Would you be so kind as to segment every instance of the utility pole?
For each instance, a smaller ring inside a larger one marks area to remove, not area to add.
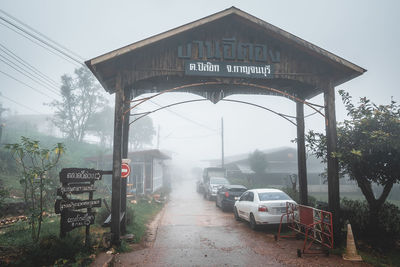
[[[223,169],[224,165],[224,128],[223,117],[221,117],[221,137],[222,151],[221,166]]]
[[[159,149],[160,139],[160,125],[158,125],[157,138],[157,149]]]
[[[2,116],[3,112],[7,111],[9,109],[3,108],[3,107],[1,103],[0,104],[0,144],[1,142],[3,129],[5,125],[3,122]]]

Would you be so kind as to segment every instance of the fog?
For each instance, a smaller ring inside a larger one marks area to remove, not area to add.
[[[400,20],[398,13],[400,1],[345,1],[243,1],[111,1],[24,1],[2,0],[0,4],[0,9],[12,15],[76,53],[86,60],[154,35],[182,25],[234,6],[280,28],[327,50],[368,70],[365,74],[336,88],[347,90],[355,99],[365,96],[378,104],[389,103],[392,95],[398,101],[400,95],[397,86],[399,54]],[[241,104],[225,102],[213,103],[205,101],[172,107],[150,115],[156,128],[160,127],[159,148],[173,152],[173,157],[187,163],[208,164],[203,160],[220,158],[221,152],[221,117],[224,121],[225,156],[282,146],[295,146],[291,141],[296,137],[296,127],[280,117],[265,110]],[[25,114],[50,114],[54,111],[42,104],[60,98],[57,94],[26,77],[0,59],[0,103],[12,113]],[[56,81],[60,82],[60,76],[66,73],[71,75],[78,64],[69,62],[17,34],[0,21],[0,43]],[[227,98],[251,102],[288,115],[295,115],[295,103],[281,97],[269,96],[233,95]],[[170,93],[153,99],[157,104],[164,105],[200,97],[184,93]],[[324,121],[321,115],[316,114],[306,118],[306,129],[324,131]],[[339,97],[336,98],[337,121],[341,121],[347,116]],[[159,106],[148,102],[140,107],[142,111],[155,109]],[[323,105],[322,96],[317,96],[311,102]],[[110,103],[114,103],[114,95],[108,95]],[[305,115],[315,112],[306,107]]]

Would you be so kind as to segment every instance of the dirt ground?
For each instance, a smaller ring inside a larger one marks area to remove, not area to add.
[[[140,244],[134,244],[132,252],[115,255],[113,259],[113,266],[309,266],[370,266],[366,263],[345,261],[338,255],[331,255],[327,256],[323,254],[297,256],[297,249],[303,248],[303,241],[294,239],[282,239],[275,241],[274,235],[277,229],[275,226],[256,231],[251,230],[246,222],[237,222],[231,212],[223,212],[215,206],[215,202],[204,200],[202,196],[195,192],[195,182],[190,180],[184,180],[177,183],[171,194],[168,204],[152,223],[146,239]],[[105,261],[98,258],[92,266],[102,266]]]

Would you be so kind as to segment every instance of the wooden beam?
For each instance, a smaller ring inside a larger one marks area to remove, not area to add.
[[[122,144],[122,158],[128,158],[129,133],[129,127],[130,111],[124,115],[123,121]],[[121,225],[121,233],[123,236],[126,232],[126,219],[127,221],[126,214],[126,206],[127,184],[127,179],[129,178],[123,178],[121,181],[121,212],[125,214],[126,215],[122,218]],[[124,89],[124,95],[123,110],[124,112],[130,109],[130,90],[128,89]]]
[[[297,143],[298,165],[298,170],[299,188],[300,204],[304,205],[308,205],[308,198],[307,175],[306,159],[305,142],[305,134],[304,111],[304,103],[300,102],[296,102],[296,111],[297,133]]]
[[[324,92],[325,112],[326,130],[327,146],[327,157],[328,179],[328,204],[329,210],[333,213],[333,217],[334,235],[335,242],[338,242],[340,237],[339,233],[340,203],[339,180],[339,170],[338,161],[334,154],[337,150],[337,131],[336,126],[335,103],[335,94],[334,87],[331,82],[327,87]]]
[[[120,225],[121,203],[121,159],[122,127],[123,103],[124,93],[122,87],[122,79],[121,74],[118,74],[116,82],[115,105],[114,130],[113,157],[113,164],[112,187],[112,193],[111,202],[112,206],[111,211],[111,243],[116,245],[120,245]]]

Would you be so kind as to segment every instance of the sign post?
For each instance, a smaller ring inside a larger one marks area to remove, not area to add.
[[[92,211],[92,207],[101,207],[101,199],[93,199],[93,192],[95,191],[94,182],[101,179],[105,172],[98,170],[82,168],[66,168],[61,170],[59,176],[62,187],[57,189],[57,196],[61,196],[61,199],[57,199],[55,203],[55,214],[61,214],[60,231],[60,236],[65,237],[66,233],[78,227],[85,226],[86,230],[85,245],[90,247],[90,225],[94,223],[95,217]],[[70,198],[71,194],[81,194],[83,193],[89,193],[89,199],[87,200],[76,199]],[[76,211],[76,210],[87,208],[87,212]]]

